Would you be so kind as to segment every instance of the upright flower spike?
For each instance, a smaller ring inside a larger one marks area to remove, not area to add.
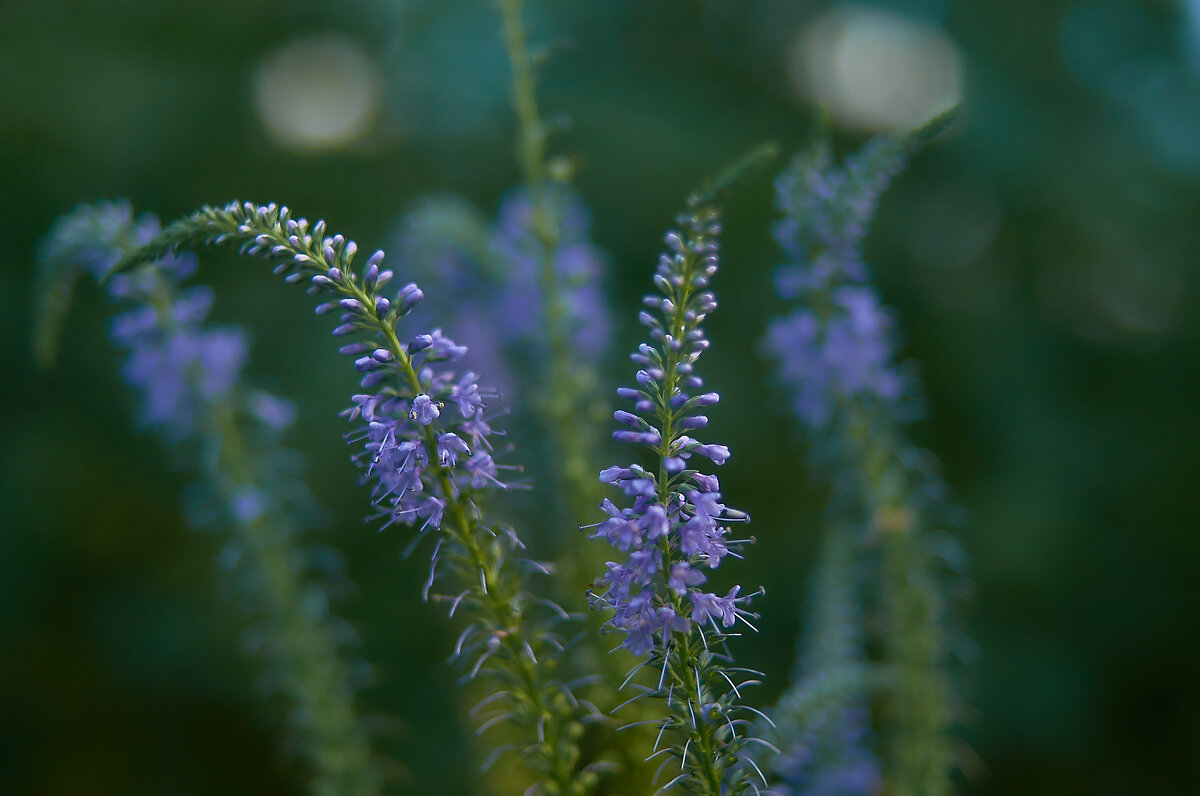
[[[610,562],[592,592],[593,604],[613,611],[607,624],[622,636],[621,645],[656,671],[657,686],[640,695],[663,699],[668,714],[652,721],[659,729],[654,758],[664,754],[678,761],[681,772],[663,785],[711,795],[740,793],[752,785],[750,773],[740,764],[747,743],[762,742],[746,733],[754,710],[740,703],[744,669],[735,669],[724,648],[738,621],[751,628],[745,596],[737,585],[722,594],[703,589],[715,569],[749,540],[731,538],[731,527],[747,522],[747,514],[723,504],[717,476],[704,472],[708,465],[723,465],[730,455],[728,447],[694,438],[709,421],[703,412],[718,402],[718,394],[706,391],[695,365],[709,345],[702,324],[717,302],[708,286],[717,269],[720,222],[714,202],[697,194],[679,218],[680,230],[666,233],[667,253],[662,255],[653,280],[659,293],[646,296],[640,318],[651,338],[631,356],[638,368],[634,386],[620,388],[617,395],[632,405],[613,414],[620,427],[612,437],[644,449],[654,464],[609,467],[600,473],[599,481],[619,489],[628,504],[622,507],[605,498],[601,507],[607,517],[594,526],[593,538],[602,539],[627,556],[623,562]],[[668,746],[658,749],[665,736]]]
[[[801,153],[776,181],[776,205],[784,215],[774,226],[774,237],[791,262],[775,272],[778,295],[799,304],[787,317],[771,320],[765,342],[766,351],[780,362],[778,377],[792,393],[794,412],[808,426],[819,427],[831,422],[840,401],[857,398],[893,406],[903,397],[903,377],[895,362],[892,315],[882,306],[863,258],[863,241],[882,194],[916,148],[942,131],[954,119],[951,111],[906,136],[882,136],[867,143],[861,151],[848,157],[843,168],[834,164],[828,141],[818,141],[809,152]]]
[[[400,268],[423,285],[430,295],[413,316],[421,321],[435,317],[452,326],[471,352],[463,366],[486,372],[489,380],[516,406],[528,406],[527,413],[546,423],[547,363],[550,355],[539,266],[542,245],[534,233],[532,207],[528,190],[519,187],[502,198],[495,222],[485,218],[466,201],[453,195],[423,196],[401,217],[396,236],[396,258]],[[593,368],[603,355],[610,335],[608,311],[604,304],[600,280],[607,255],[589,240],[589,214],[581,199],[565,185],[556,184],[547,190],[546,200],[559,232],[551,259],[567,309],[563,323],[568,332],[569,353],[587,381],[573,386],[573,393],[593,393]]]
[[[872,794],[879,784],[871,775],[861,710],[867,685],[885,681],[881,735],[884,780],[887,793],[908,795],[949,793],[951,766],[943,595],[936,578],[932,536],[923,526],[932,525],[931,476],[911,464],[922,459],[901,437],[907,386],[896,363],[892,316],[883,309],[862,256],[862,243],[881,194],[913,150],[945,128],[953,114],[945,114],[909,136],[876,138],[838,168],[824,142],[800,158],[777,180],[778,207],[785,213],[774,232],[792,263],[779,271],[777,283],[781,296],[799,301],[789,317],[771,321],[764,348],[780,360],[779,379],[791,389],[795,415],[817,436],[831,440],[823,463],[845,473],[841,478],[851,485],[843,501],[831,513],[826,550],[842,547],[847,522],[862,529],[855,542],[876,541],[883,557],[879,602],[884,613],[884,678],[870,677],[817,708],[807,698],[822,679],[846,670],[846,661],[826,660],[814,670],[806,668],[781,701],[784,755],[775,765],[786,780],[809,791],[825,778],[842,783],[838,792]],[[832,721],[842,726],[840,750],[823,759],[812,756],[807,726]],[[844,598],[845,583],[823,577],[813,598],[817,604],[835,604]],[[841,621],[857,625],[859,618],[845,615]],[[819,571],[828,576],[828,560]]]
[[[600,284],[601,273],[606,265],[606,254],[590,241],[590,214],[582,199],[564,183],[551,183],[544,188],[541,200],[556,232],[553,246],[548,255],[558,295],[554,300],[563,303],[562,316],[556,321],[562,328],[569,356],[592,367],[604,354],[610,335],[610,321]],[[513,336],[526,344],[534,343],[545,349],[549,343],[545,327],[549,321],[539,269],[545,243],[538,238],[537,216],[531,190],[519,187],[501,198],[490,242],[506,273],[505,315]],[[581,384],[577,389],[589,389],[591,384]],[[551,351],[542,351],[539,358],[545,358]]]
[[[550,572],[549,565],[521,557],[525,548],[513,529],[489,521],[479,499],[506,487],[504,466],[493,458],[497,436],[487,411],[493,392],[480,387],[475,372],[456,373],[447,366],[469,353],[436,328],[401,343],[396,324],[423,300],[423,291],[412,282],[384,294],[394,274],[384,267],[384,252],[375,252],[357,273],[353,266],[358,246],[339,235],[327,236],[325,223],[293,218],[287,207],[234,202],[222,208],[207,207],[167,227],[160,235],[113,268],[115,274],[162,253],[205,244],[223,245],[276,262],[275,271],[291,283],[308,283],[310,293],[324,297],[315,312],[339,315],[333,335],[353,340],[340,348],[361,374],[360,389],[343,415],[356,426],[347,441],[362,447],[355,457],[371,487],[375,518],[385,527],[396,522],[417,529],[410,549],[427,537],[433,542],[431,569],[421,593],[449,603],[451,616],[462,611],[469,619],[453,653],[467,668],[468,679],[487,676],[494,691],[479,707],[480,732],[505,723],[521,736],[520,743],[498,747],[485,766],[506,750],[516,750],[534,779],[529,791],[577,796],[587,793],[597,780],[594,769],[578,766],[584,711],[567,686],[554,675],[564,645],[553,628],[568,616],[561,608],[527,591],[527,574]],[[445,596],[431,591],[438,582],[451,586]]]
[[[110,297],[128,308],[112,322],[112,341],[127,354],[122,373],[141,398],[139,421],[173,445],[201,449],[199,472],[204,497],[193,513],[194,523],[203,517],[230,534],[219,559],[251,622],[245,635],[254,650],[268,662],[268,677],[293,705],[288,725],[312,773],[309,791],[318,796],[379,793],[383,780],[372,759],[368,735],[353,707],[355,668],[345,657],[346,633],[327,612],[326,585],[341,578],[336,557],[308,555],[295,539],[300,510],[307,507],[307,492],[288,475],[295,454],[283,447],[281,436],[296,413],[289,402],[244,386],[242,374],[247,345],[240,329],[205,324],[213,296],[206,286],[183,286],[195,269],[195,257],[167,255],[141,271],[113,278],[107,284]],[[53,273],[60,286],[70,284],[79,270],[99,279],[128,249],[148,241],[158,232],[158,222],[151,216],[136,218],[126,202],[80,207],[57,223],[42,251],[41,270]],[[60,302],[42,323],[38,345],[45,362],[50,362],[57,329],[70,305]],[[69,300],[70,292],[60,287],[56,297]]]

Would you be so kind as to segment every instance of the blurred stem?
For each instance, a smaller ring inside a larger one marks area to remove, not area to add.
[[[236,524],[233,531],[249,560],[245,566],[258,574],[263,618],[271,626],[278,648],[273,650],[283,677],[283,689],[295,705],[300,725],[304,728],[306,753],[316,774],[308,787],[314,796],[370,795],[381,792],[381,778],[372,761],[368,737],[357,718],[347,664],[340,657],[323,604],[315,604],[305,592],[298,570],[297,553],[289,539],[289,530],[269,512]],[[214,481],[221,486],[222,497],[229,506],[240,489],[256,488],[258,480],[231,405],[217,406],[213,419],[217,450],[212,462]]]
[[[496,533],[484,525],[468,494],[456,487],[446,466],[437,465],[437,483],[448,517],[443,532],[460,547],[470,568],[465,580],[478,608],[479,624],[491,629],[489,641],[496,645],[484,655],[503,650],[495,659],[507,666],[496,677],[513,682],[512,696],[519,714],[512,717],[527,735],[521,749],[524,762],[536,761],[532,769],[546,778],[531,788],[558,796],[584,796],[596,780],[593,771],[577,770],[578,740],[584,729],[576,717],[584,710],[567,689],[551,678],[559,658],[551,653],[536,659],[533,650],[544,641],[533,634],[541,628],[526,620],[524,606],[528,593],[517,565],[510,562]],[[322,249],[324,222],[298,228],[304,237],[287,235],[279,216],[251,203],[233,204],[221,209],[207,207],[171,225],[154,239],[122,259],[108,273],[115,274],[168,251],[195,244],[229,246],[248,254],[262,254],[266,249],[255,250],[249,244],[270,248],[269,258],[289,264],[300,276],[325,276],[337,261],[348,273],[336,288],[339,296],[355,300],[362,309],[361,331],[379,334],[397,366],[405,388],[414,396],[424,391],[407,349],[394,332],[399,310],[380,308],[374,289],[355,278],[348,261],[328,260]],[[246,449],[234,425],[223,427],[224,458],[234,467],[247,467]],[[434,428],[423,425],[422,440],[430,462],[440,462]],[[276,594],[282,611],[294,604],[298,591]],[[290,560],[285,549],[279,563]],[[328,794],[355,793],[333,789]],[[241,477],[254,475],[246,469]]]
[[[836,670],[861,664],[862,635],[859,620],[857,592],[851,572],[854,563],[856,543],[860,537],[855,526],[844,521],[834,520],[827,525],[817,564],[812,605],[809,615],[808,661],[797,660],[792,682],[799,684],[809,675],[830,670]]]
[[[862,589],[854,571],[863,541],[863,524],[856,515],[848,517],[830,512],[823,529],[820,549],[812,577],[813,581],[802,616],[803,628],[789,685],[777,701],[774,717],[777,724],[774,729],[782,749],[791,750],[816,723],[833,711],[867,702],[881,681],[875,667],[867,660],[862,604]]]
[[[532,191],[540,192],[546,174],[544,129],[541,124],[536,100],[535,83],[532,61],[528,52],[526,35],[522,21],[523,0],[499,0],[506,48],[513,72],[513,102],[519,123],[519,156],[524,175]]]
[[[935,584],[920,550],[911,537],[901,534],[889,534],[884,541],[884,583],[888,608],[886,654],[896,669],[891,691],[892,709],[885,736],[884,761],[891,796],[942,796],[950,792],[951,755],[947,734],[949,720],[945,676],[940,664],[943,653],[937,607],[939,600]]]
[[[231,531],[244,555],[236,564],[251,575],[262,621],[268,627],[270,664],[281,674],[280,689],[293,706],[291,719],[313,774],[307,789],[315,796],[374,796],[382,791],[382,777],[371,753],[369,737],[355,710],[349,667],[341,657],[324,600],[304,589],[302,557],[294,545],[287,519],[265,512],[254,518],[233,521]],[[262,481],[238,423],[235,399],[215,403],[208,414],[204,444],[211,446],[213,455],[206,457],[207,476],[231,517],[237,515],[231,508],[242,489],[257,489]],[[166,281],[155,271],[148,301],[162,329],[170,335],[175,325],[171,295]],[[156,259],[142,247],[125,253],[131,259],[126,267]],[[171,235],[161,234],[153,243],[164,252],[177,246]]]
[[[308,789],[315,796],[371,796],[382,791],[382,779],[372,761],[368,736],[361,726],[354,707],[348,667],[340,657],[324,605],[313,605],[304,593],[298,559],[286,521],[264,512],[256,518],[234,522],[233,533],[249,559],[244,566],[256,573],[262,600],[260,609],[278,647],[271,651],[283,676],[282,687],[298,715],[306,752],[315,773]],[[220,493],[226,507],[232,506],[240,489],[258,489],[258,480],[231,402],[216,404],[210,419],[216,451],[210,462],[210,479]],[[150,301],[164,329],[170,329],[173,322],[170,297],[163,280],[156,278]]]
[[[900,458],[902,442],[893,426],[882,427],[860,403],[843,406],[863,480],[863,501],[873,531],[879,536],[883,552],[882,592],[885,609],[884,644],[885,663],[890,667],[888,698],[883,724],[885,774],[890,796],[943,796],[951,791],[950,774],[952,763],[948,731],[950,722],[948,685],[944,665],[945,652],[941,626],[941,595],[919,537],[920,519],[910,501],[911,479]]]
[[[531,227],[538,244],[538,275],[551,369],[545,405],[555,455],[561,456],[557,472],[565,499],[560,499],[561,512],[572,525],[581,522],[600,497],[592,456],[594,429],[589,421],[591,379],[586,366],[576,360],[571,349],[568,307],[561,280],[555,266],[555,253],[560,237],[559,220],[549,201],[550,177],[546,157],[546,129],[540,117],[537,103],[535,69],[528,47],[526,33],[522,20],[523,0],[499,0],[506,50],[511,64],[513,105],[518,121],[518,158],[531,203]]]
[[[547,130],[540,117],[536,93],[535,65],[529,51],[526,32],[522,19],[524,0],[498,0],[505,46],[512,71],[512,102],[518,125],[517,157],[530,200],[532,231],[538,244],[537,261],[542,310],[550,359],[549,383],[542,393],[554,479],[557,510],[553,528],[572,528],[588,521],[602,494],[596,475],[599,467],[594,458],[600,415],[595,397],[595,374],[572,354],[569,325],[571,320],[554,258],[560,237],[559,218],[549,203],[550,171],[546,159]],[[618,659],[605,648],[603,632],[604,617],[598,612],[587,612],[584,641],[585,667],[602,675],[590,696],[599,704],[614,704],[623,676]],[[610,781],[617,792],[635,792],[645,787],[638,777],[647,740],[644,733],[628,732],[617,735],[608,732],[594,744],[588,744],[600,758],[610,751],[616,755],[620,773]],[[603,567],[604,556],[580,534],[572,534],[559,563],[563,583],[571,590],[562,597],[578,599],[578,595]],[[598,726],[592,734],[602,733]]]

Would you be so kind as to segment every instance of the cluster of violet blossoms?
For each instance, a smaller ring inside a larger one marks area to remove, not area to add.
[[[317,315],[340,314],[333,336],[361,338],[340,347],[343,354],[353,357],[364,393],[355,395],[345,416],[364,423],[355,439],[363,442],[366,455],[359,460],[375,484],[375,499],[390,521],[439,528],[447,496],[439,479],[448,472],[455,473],[448,486],[455,497],[465,490],[501,485],[491,453],[493,432],[484,418],[485,400],[494,394],[479,387],[477,375],[472,370],[457,375],[440,364],[461,359],[468,352],[435,328],[402,344],[395,336],[396,320],[409,314],[425,296],[415,283],[407,283],[389,298],[382,294],[393,278],[393,271],[381,267],[385,254],[379,250],[369,257],[359,273],[350,268],[359,247],[341,235],[326,236],[325,223],[292,218],[288,207],[235,202],[219,208],[207,207],[173,224],[118,263],[109,284],[138,277],[134,265],[200,244],[232,245],[249,255],[276,260],[275,271],[291,283],[308,283],[308,292],[328,299],[316,307]]]
[[[718,477],[695,470],[693,457],[701,457],[721,466],[731,454],[725,445],[702,443],[685,433],[705,427],[709,419],[699,411],[718,403],[718,394],[702,391],[703,381],[694,371],[694,364],[709,345],[700,324],[717,305],[712,293],[703,289],[717,270],[717,235],[720,230],[714,211],[681,216],[680,223],[691,225],[686,238],[675,231],[665,235],[670,252],[661,257],[654,279],[662,294],[645,296],[644,303],[649,310],[638,315],[654,342],[641,344],[631,359],[642,368],[636,372],[637,387],[619,388],[617,396],[633,402],[633,412],[618,409],[613,416],[624,428],[613,433],[614,440],[645,446],[662,463],[659,476],[636,464],[608,468],[600,473],[600,481],[617,487],[633,503],[622,509],[606,498],[601,507],[608,517],[597,525],[594,536],[629,554],[624,563],[609,562],[594,599],[613,609],[608,625],[626,635],[621,645],[637,656],[651,651],[656,634],[665,641],[671,632],[687,633],[695,626],[731,627],[743,613],[737,585],[723,597],[700,589],[707,579],[705,571],[714,569],[730,554],[729,523],[748,521],[746,514],[722,504]]]
[[[781,796],[875,796],[883,791],[883,782],[878,760],[871,750],[870,713],[867,704],[855,704],[833,710],[815,710],[797,736],[792,736],[783,756],[776,759],[774,768],[784,782],[771,791]]]
[[[416,337],[407,345],[421,390],[413,397],[398,395],[387,386],[373,393],[354,394],[351,407],[341,413],[351,421],[363,422],[358,432],[347,436],[350,441],[363,441],[363,450],[354,457],[372,486],[372,499],[386,520],[384,527],[393,523],[440,528],[446,504],[445,496],[439,497],[438,473],[448,471],[456,494],[493,487],[503,488],[492,453],[492,438],[496,434],[484,417],[485,399],[493,394],[480,391],[475,372],[467,371],[460,376],[437,365],[458,360],[467,352],[436,329]],[[369,371],[361,380],[364,390],[381,385],[381,363],[387,361],[386,351],[355,342],[342,348],[342,353],[361,356],[355,362],[357,369]],[[436,458],[430,470],[430,455]],[[433,439],[432,451],[426,445]]]
[[[909,136],[881,136],[836,166],[827,141],[798,156],[776,181],[777,207],[785,214],[772,231],[791,263],[777,271],[778,294],[797,303],[790,315],[771,321],[764,343],[768,353],[778,359],[780,380],[789,388],[796,417],[812,431],[824,431],[843,410],[851,410],[851,425],[866,418],[899,419],[903,414],[900,402],[911,389],[896,364],[893,318],[881,303],[863,258],[863,243],[881,196],[919,142],[937,134],[953,116],[945,114]],[[870,724],[870,686],[863,681],[831,695],[822,693],[822,684],[868,665],[859,597],[851,573],[863,527],[878,522],[876,512],[893,508],[878,475],[871,475],[871,465],[885,460],[890,468],[896,454],[885,431],[871,427],[863,444],[852,443],[846,433],[837,439],[848,460],[834,459],[854,474],[855,487],[848,504],[835,509],[850,512],[856,535],[839,539],[839,519],[826,530],[827,553],[820,568],[809,619],[818,647],[780,702],[780,711],[791,732],[782,735],[783,752],[771,764],[786,784],[777,790],[782,794],[873,796],[882,792],[884,778]],[[904,564],[897,566],[898,590],[889,593],[886,575],[884,603],[892,614],[918,620],[926,608],[910,596],[921,575]],[[900,676],[910,677],[909,662],[918,660],[917,681],[929,674],[917,654],[890,651]],[[932,783],[945,784],[940,772],[915,790],[932,794]],[[912,750],[939,732],[939,726],[927,737],[922,726]],[[888,627],[887,646],[897,650],[896,629]],[[920,767],[926,761],[910,754],[909,767]],[[889,787],[899,790],[895,772],[889,772]],[[918,713],[907,703],[901,712]],[[888,480],[893,488],[907,479]]]
[[[150,268],[116,276],[105,283],[109,297],[134,306],[112,320],[111,339],[128,353],[122,368],[124,378],[141,396],[140,422],[146,427],[158,430],[171,442],[196,434],[206,411],[227,399],[238,381],[248,353],[244,333],[236,327],[217,327],[204,325],[214,300],[212,290],[206,286],[180,287],[195,273],[196,259],[190,252],[178,255],[166,254]],[[135,219],[130,206],[123,202],[83,206],[58,222],[48,241],[43,260],[71,262],[98,280],[131,248],[146,243],[159,232],[159,222],[150,214]],[[276,411],[278,400],[264,394],[263,400],[253,402],[263,409],[262,421],[284,426],[292,414],[289,410]]]
[[[498,370],[499,363],[507,362],[515,368],[536,367],[546,359],[543,289],[538,268],[543,246],[533,230],[532,208],[527,191],[520,187],[503,196],[493,224],[466,201],[451,194],[422,197],[400,220],[396,243],[397,258],[407,272],[429,288],[431,299],[413,315],[418,323],[438,318],[451,325],[470,351],[464,365],[487,373],[489,380],[507,394],[521,383],[515,373]],[[558,284],[556,294],[564,302],[572,355],[585,362],[595,362],[603,355],[612,327],[600,282],[607,256],[590,241],[590,218],[583,201],[564,185],[554,184],[546,193],[547,205],[557,225],[558,237],[550,258]]]
[[[403,342],[397,335],[397,322],[415,309],[425,296],[413,282],[385,295],[394,273],[382,267],[384,252],[374,252],[361,267],[353,267],[358,245],[340,235],[327,235],[325,222],[293,218],[288,207],[234,201],[222,207],[205,207],[167,227],[152,242],[123,258],[113,270],[121,272],[166,252],[199,245],[232,246],[244,254],[274,260],[276,273],[325,300],[316,307],[317,315],[338,314],[333,336],[353,339],[340,348],[361,374],[360,389],[343,415],[358,426],[347,438],[363,448],[354,458],[363,469],[380,519],[418,528],[409,550],[429,535],[437,538],[423,597],[440,577],[461,589],[457,596],[433,595],[452,602],[451,616],[461,607],[471,621],[460,636],[453,657],[463,661],[474,659],[468,678],[484,673],[497,679],[498,690],[485,702],[499,712],[484,722],[483,729],[505,720],[521,728],[528,743],[518,748],[527,767],[562,793],[582,793],[591,774],[577,770],[580,705],[566,686],[552,677],[554,656],[546,648],[561,652],[565,645],[549,627],[567,614],[548,600],[534,600],[524,586],[526,570],[551,571],[545,563],[509,557],[524,546],[510,527],[488,525],[475,493],[504,487],[493,453],[494,432],[484,412],[495,393],[480,388],[475,371],[457,373],[446,366],[469,353],[435,328]]]
[[[611,324],[600,279],[606,264],[606,254],[590,241],[590,217],[583,200],[562,183],[552,183],[546,186],[544,199],[558,234],[550,257],[558,284],[556,294],[562,300],[569,327],[569,346],[574,355],[586,361],[594,361],[603,355],[611,333]],[[533,207],[526,189],[518,187],[501,199],[490,243],[506,265],[506,289],[499,303],[499,309],[515,337],[528,343],[544,338],[543,301],[538,260],[543,254],[533,226]]]
[[[461,359],[469,352],[435,328],[402,344],[395,338],[394,321],[411,313],[425,297],[416,283],[406,283],[391,299],[381,294],[395,275],[383,267],[384,251],[377,251],[367,259],[359,280],[350,267],[358,246],[340,235],[323,237],[323,221],[310,232],[304,219],[293,220],[285,208],[250,206],[242,209],[264,220],[278,214],[277,228],[287,237],[287,245],[277,244],[270,233],[257,235],[247,254],[276,256],[296,251],[280,270],[293,282],[309,279],[311,293],[332,299],[316,306],[317,315],[340,312],[333,336],[366,336],[371,338],[342,345],[339,352],[353,358],[363,392],[352,397],[352,405],[341,414],[351,422],[362,422],[346,439],[364,444],[355,460],[372,486],[372,498],[387,526],[393,523],[440,529],[447,501],[472,490],[504,486],[492,455],[494,433],[484,416],[486,404],[496,393],[480,388],[477,373],[468,370],[460,374],[444,366]],[[248,234],[254,226],[242,224]],[[322,257],[307,253],[312,248]]]
[[[40,330],[48,357],[69,300],[69,287],[79,270],[98,279],[111,299],[131,306],[112,320],[111,339],[127,353],[121,373],[139,395],[141,425],[158,431],[166,442],[205,446],[197,503],[192,504],[188,519],[197,527],[213,526],[229,532],[218,560],[250,621],[243,637],[249,649],[266,659],[266,675],[293,704],[288,725],[311,768],[313,793],[378,793],[381,781],[371,759],[369,732],[360,724],[352,701],[365,667],[354,668],[342,656],[349,636],[329,614],[327,587],[344,588],[339,556],[307,549],[296,543],[297,519],[313,510],[307,491],[292,477],[295,455],[282,446],[281,431],[292,423],[297,412],[289,401],[245,386],[241,377],[247,354],[246,336],[240,328],[206,325],[214,294],[206,285],[185,285],[196,270],[196,258],[189,252],[158,251],[140,261],[145,267],[111,273],[125,257],[156,240],[163,232],[154,216],[134,217],[128,202],[82,205],[56,224],[43,250],[41,268],[51,279],[43,305],[53,317]]]
[[[768,353],[779,360],[779,378],[790,390],[796,415],[806,424],[819,428],[831,421],[839,401],[854,397],[893,403],[903,396],[904,379],[894,363],[893,317],[883,308],[862,255],[863,240],[882,193],[905,164],[904,152],[891,137],[875,139],[839,167],[834,165],[828,144],[818,144],[811,153],[802,154],[776,181],[776,206],[785,214],[772,232],[793,264],[778,269],[775,280],[779,296],[802,303],[787,316],[771,321],[764,343]]]

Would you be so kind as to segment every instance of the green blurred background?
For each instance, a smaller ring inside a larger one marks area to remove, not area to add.
[[[963,791],[984,794],[1192,794],[1200,744],[1199,457],[1200,324],[1196,313],[1200,203],[1200,22],[1191,3],[1118,0],[898,0],[853,6],[797,0],[609,0],[582,4],[533,2],[526,16],[548,57],[540,90],[543,108],[572,122],[551,148],[576,160],[577,185],[593,207],[595,240],[614,255],[608,283],[619,320],[614,352],[637,341],[633,316],[664,230],[688,189],[749,146],[772,138],[792,152],[812,131],[813,56],[839,44],[828,102],[848,147],[922,97],[870,81],[909,57],[917,84],[961,71],[964,122],[923,156],[886,197],[867,249],[886,300],[900,310],[905,354],[919,362],[931,415],[913,433],[939,457],[965,518],[959,535],[970,557],[971,599],[963,628],[975,649],[963,686]],[[282,201],[373,248],[389,241],[399,212],[424,191],[456,190],[488,212],[518,179],[497,14],[488,0],[308,2],[0,0],[0,264],[5,292],[0,464],[0,794],[300,793],[301,784],[278,738],[283,706],[259,696],[256,663],[238,653],[239,615],[216,578],[217,537],[188,531],[179,514],[189,477],[155,439],[137,432],[105,333],[108,309],[92,286],[81,290],[56,373],[36,374],[27,354],[35,241],[75,202],[121,196],[165,218],[232,197]],[[400,560],[405,532],[370,529],[336,416],[354,382],[309,307],[256,264],[207,254],[201,270],[218,291],[217,317],[249,327],[259,381],[297,399],[303,414],[292,440],[308,457],[311,486],[330,514],[313,537],[343,549],[358,591],[338,605],[363,636],[360,654],[378,674],[362,704],[391,720],[380,749],[403,765],[396,792],[466,794],[481,787],[447,652],[456,631],[417,595],[426,563]],[[762,633],[742,643],[746,662],[772,672],[766,699],[784,687],[820,522],[823,487],[805,478],[802,439],[754,346],[771,312],[770,185],[758,178],[735,196],[707,374],[726,399],[710,434],[736,451],[722,478],[729,501],[749,511],[769,556],[752,549],[735,577],[767,588]],[[612,387],[631,375],[618,353],[603,376]]]

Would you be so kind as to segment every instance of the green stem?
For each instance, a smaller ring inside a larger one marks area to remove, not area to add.
[[[251,566],[262,575],[262,612],[278,634],[280,666],[285,675],[285,688],[305,718],[308,752],[316,773],[309,790],[317,796],[340,796],[344,794],[375,794],[381,792],[381,780],[372,763],[369,743],[357,720],[348,672],[327,624],[312,610],[307,610],[293,561],[295,556],[287,529],[279,527],[269,515],[235,525],[234,531],[252,562]],[[224,497],[232,501],[235,490],[255,487],[257,480],[240,430],[230,406],[219,406],[214,412],[213,422],[219,441],[217,483],[227,484]]]
[[[539,662],[531,660],[521,614],[514,599],[517,589],[502,580],[505,570],[478,540],[476,526],[461,494],[452,482],[449,469],[437,464],[437,479],[450,521],[444,524],[453,539],[466,553],[474,570],[480,573],[481,582],[478,596],[492,624],[503,631],[498,636],[517,677],[524,698],[543,725],[541,744],[546,760],[546,772],[557,794],[570,794],[584,792],[575,772],[575,760],[569,743],[562,743],[569,720],[553,702],[545,683]],[[398,364],[401,375],[414,395],[424,392],[405,345],[400,343],[392,323],[370,311],[388,349]],[[436,435],[432,426],[422,426],[422,434],[429,462],[438,462]],[[371,298],[355,283],[351,283],[353,294],[365,307],[374,307]]]
[[[899,458],[901,442],[895,429],[877,429],[865,406],[847,404],[844,408],[864,481],[864,505],[875,531],[883,538],[883,600],[886,607],[885,660],[894,667],[890,679],[890,703],[885,722],[885,763],[892,796],[942,796],[950,792],[951,753],[947,731],[949,726],[948,685],[943,667],[944,647],[940,625],[940,596],[929,563],[919,544],[920,519],[907,496],[912,484]]]
[[[587,521],[602,496],[595,453],[599,424],[600,406],[594,396],[595,378],[590,368],[572,355],[570,333],[570,314],[554,259],[560,239],[559,221],[549,202],[550,171],[546,158],[547,131],[540,117],[536,92],[536,78],[522,17],[523,0],[498,0],[504,40],[512,71],[512,102],[517,121],[517,157],[530,200],[532,232],[537,243],[536,260],[550,370],[542,401],[548,436],[548,452],[555,462],[556,527],[572,527]],[[589,695],[602,703],[614,700],[623,678],[618,662],[604,647],[602,631],[603,616],[589,612],[584,647],[587,664],[600,673],[600,680]],[[581,535],[573,535],[558,565],[570,590],[561,597],[574,598],[603,566],[604,556]],[[621,774],[613,784],[618,790],[637,790],[642,785],[632,779],[645,752],[637,747],[649,744],[637,734],[629,733],[607,737],[601,743],[600,754],[610,749],[618,755]]]
[[[536,95],[535,71],[528,50],[526,33],[522,21],[523,0],[499,0],[505,45],[511,65],[513,106],[518,120],[518,158],[531,203],[531,227],[539,247],[537,257],[539,283],[551,369],[550,378],[545,400],[554,451],[561,456],[560,478],[566,489],[567,498],[561,507],[564,514],[582,520],[581,513],[598,502],[600,492],[594,474],[592,430],[581,416],[588,414],[590,381],[586,368],[577,363],[572,355],[569,330],[570,317],[560,278],[555,268],[554,255],[560,239],[559,222],[548,202],[549,172],[546,160],[546,130],[540,118]]]
[[[527,48],[527,42],[521,16],[523,0],[499,0],[506,49],[513,71],[513,102],[520,126],[519,158],[531,190],[540,193],[546,175],[545,154],[545,131],[541,124],[536,99],[534,71]]]
[[[707,676],[701,676],[712,662],[711,655],[698,637],[705,629],[697,627],[694,633],[674,635],[667,662],[673,680],[683,693],[684,704],[688,709],[686,716],[691,725],[684,764],[690,765],[693,776],[709,796],[721,796],[725,768],[718,760],[718,727],[712,720],[712,715],[699,715],[701,706],[715,701],[706,686]],[[656,452],[658,457],[657,492],[661,506],[669,505],[674,482],[665,465],[677,436],[675,424],[683,409],[673,409],[669,403],[679,387],[680,351],[664,346],[666,353],[662,385],[657,412],[661,425],[661,440]],[[669,332],[673,339],[683,340],[687,331],[686,315],[694,292],[693,281],[697,257],[689,251],[685,256],[681,270],[682,282],[673,295],[674,309],[669,319]],[[669,577],[672,559],[670,541],[665,535],[660,541],[663,562],[662,577]],[[687,615],[684,599],[668,587],[666,591],[677,615]]]
[[[254,519],[235,523],[233,531],[250,560],[249,568],[261,574],[262,614],[276,635],[278,665],[284,676],[284,690],[303,716],[304,744],[314,772],[309,791],[316,796],[371,796],[381,791],[382,780],[372,760],[369,740],[356,715],[348,672],[329,627],[317,612],[306,610],[289,529],[266,513]],[[231,505],[240,489],[256,489],[259,481],[237,422],[232,400],[213,405],[208,422],[219,450],[210,477],[219,490],[226,505]],[[149,301],[162,327],[169,333],[173,325],[171,297],[163,279],[154,279]]]
[[[582,796],[594,781],[593,773],[576,770],[580,724],[574,717],[580,709],[563,686],[552,684],[548,675],[557,662],[551,654],[535,660],[533,650],[543,642],[523,621],[520,575],[506,567],[500,542],[483,543],[485,530],[478,524],[468,493],[455,486],[449,469],[439,463],[434,427],[422,426],[422,440],[446,509],[442,530],[461,549],[463,576],[481,610],[480,621],[489,631],[499,661],[508,662],[515,687],[512,693],[517,711],[512,720],[537,736],[535,740],[525,739],[526,755],[535,758],[534,770],[545,774],[546,781],[540,783],[547,792],[564,796]],[[424,391],[406,348],[394,333],[399,308],[381,309],[374,293],[350,269],[349,243],[327,258],[324,222],[296,222],[281,208],[234,202],[222,208],[206,207],[164,229],[155,239],[123,258],[109,273],[115,274],[167,252],[199,244],[231,245],[249,254],[263,255],[280,263],[279,272],[294,276],[326,279],[334,266],[343,272],[332,289],[341,296],[359,302],[354,323],[361,332],[378,334],[390,354],[403,387],[415,396]]]

